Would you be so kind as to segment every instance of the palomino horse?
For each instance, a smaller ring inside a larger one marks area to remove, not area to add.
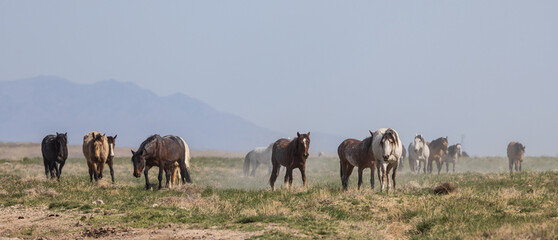
[[[516,172],[521,171],[523,159],[524,159],[525,147],[525,146],[518,142],[511,142],[508,144],[507,151],[507,155],[509,159],[509,166],[510,174],[512,174],[514,165],[515,165],[515,170]]]
[[[453,169],[454,174],[455,172],[455,165],[458,158],[461,157],[462,153],[462,148],[461,144],[455,144],[448,147],[448,154],[444,156],[443,160],[446,164],[446,172],[449,172],[449,163],[452,163]]]
[[[442,167],[442,163],[443,157],[446,153],[447,155],[448,147],[448,142],[447,137],[445,138],[441,137],[437,139],[428,144],[427,144],[429,148],[430,154],[428,160],[428,173],[432,173],[433,168],[432,163],[435,160],[438,168],[438,173],[439,175]]]
[[[375,162],[378,173],[378,177],[380,182],[382,192],[386,188],[386,192],[389,191],[389,173],[393,168],[392,178],[394,191],[396,187],[396,177],[399,160],[402,154],[402,144],[399,137],[397,132],[393,129],[389,128],[381,128],[374,132],[373,139],[373,153],[375,158]]]
[[[410,167],[413,172],[420,173],[421,164],[424,171],[422,172],[426,173],[426,167],[427,161],[429,157],[430,152],[428,147],[422,135],[416,134],[414,140],[409,145],[409,163]]]
[[[370,178],[371,188],[374,189],[374,175],[375,161],[372,146],[372,140],[373,132],[369,131],[371,136],[363,140],[349,139],[344,140],[338,147],[338,155],[340,159],[340,174],[342,185],[344,190],[347,190],[348,186],[348,181],[354,167],[358,167],[358,189],[360,190],[362,183],[362,178],[363,170],[367,168],[371,168],[371,176]]]
[[[134,169],[133,175],[137,178],[141,177],[141,172],[143,169],[146,183],[146,190],[151,188],[149,181],[148,170],[156,165],[159,169],[158,179],[159,183],[158,188],[162,189],[162,179],[165,166],[171,165],[175,162],[178,162],[181,173],[182,182],[191,182],[190,176],[187,167],[190,164],[186,162],[188,158],[184,139],[177,136],[169,135],[162,137],[156,134],[149,137],[144,141],[141,144],[136,152],[132,151],[132,161]],[[167,180],[167,186],[170,179],[170,173],[166,174]]]
[[[297,137],[292,140],[282,138],[278,140],[273,144],[271,161],[273,167],[269,182],[273,191],[274,189],[274,185],[278,175],[281,166],[286,166],[286,171],[284,184],[290,186],[292,185],[293,179],[292,173],[294,168],[299,168],[302,177],[303,185],[304,187],[306,183],[305,166],[306,160],[309,156],[308,151],[310,143],[310,131],[306,134],[301,134],[297,131]]]
[[[67,133],[61,134],[56,132],[56,135],[48,135],[43,138],[41,145],[42,155],[45,168],[45,173],[48,180],[50,172],[51,179],[54,179],[56,173],[57,180],[59,181],[62,169],[68,156],[67,141]]]
[[[108,161],[110,155],[111,149],[108,142],[108,139],[105,134],[102,134],[96,131],[92,131],[84,135],[82,149],[85,158],[89,169],[90,181],[92,182],[94,178],[97,181],[101,178],[105,163]],[[111,176],[113,176],[113,170],[111,166]],[[114,177],[112,177],[113,183],[114,181]],[[112,160],[110,160],[111,164],[112,166]]]
[[[273,142],[267,147],[259,147],[255,148],[246,154],[245,158],[244,165],[243,171],[244,169],[244,175],[247,176],[250,174],[250,176],[255,176],[256,168],[262,163],[268,165],[268,174],[272,173],[271,155],[273,146]],[[250,165],[252,165],[252,169],[251,174],[250,171]]]
[[[404,160],[407,155],[407,151],[405,147],[404,146],[403,144],[402,146],[402,154],[399,161],[398,171],[403,171],[404,167]]]
[[[171,187],[174,185],[179,185],[180,183],[181,176],[180,171],[180,164],[177,162],[173,162],[173,164],[167,165],[165,167],[165,172],[167,179],[171,178],[170,179],[170,180],[171,181],[167,180],[166,187]],[[180,139],[182,140],[185,147],[186,154],[185,161],[186,166],[187,170],[190,170],[190,161],[191,157],[189,148],[185,141],[181,138]]]

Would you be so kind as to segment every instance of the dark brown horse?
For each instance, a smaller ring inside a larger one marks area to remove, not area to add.
[[[509,159],[509,166],[510,174],[512,174],[514,165],[515,165],[515,170],[516,172],[521,171],[523,159],[524,159],[525,147],[525,146],[518,142],[511,142],[508,144],[507,151],[507,155]]]
[[[132,151],[132,161],[134,168],[133,175],[137,178],[141,177],[141,172],[143,169],[146,183],[146,189],[150,190],[151,186],[149,182],[148,172],[151,167],[155,166],[159,168],[159,173],[158,177],[159,185],[158,184],[160,190],[162,187],[162,179],[165,166],[171,165],[175,162],[178,162],[180,169],[182,182],[192,183],[190,177],[186,164],[187,154],[184,140],[177,136],[169,135],[162,137],[156,134],[143,141],[136,152]],[[170,180],[170,171],[166,176],[167,186]]]
[[[427,143],[429,148],[430,154],[428,160],[428,173],[430,173],[431,174],[433,169],[432,164],[433,161],[436,161],[437,166],[439,175],[442,167],[442,161],[445,154],[447,154],[448,150],[448,142],[447,137],[445,138],[441,137],[429,143]]]
[[[45,173],[48,180],[50,172],[51,179],[54,179],[56,173],[57,180],[59,181],[62,169],[68,156],[67,141],[67,133],[62,134],[57,132],[56,135],[48,135],[42,140],[41,147],[44,165],[45,167]]]
[[[371,136],[361,141],[356,139],[346,139],[339,145],[338,150],[338,155],[340,159],[340,174],[342,185],[344,190],[347,190],[348,186],[348,181],[354,167],[358,167],[358,189],[360,190],[362,183],[362,178],[363,170],[367,168],[371,168],[371,176],[370,178],[371,188],[374,189],[374,179],[375,161],[372,148],[372,136]],[[373,135],[373,132],[370,131],[370,134]]]
[[[269,182],[273,191],[274,189],[274,185],[278,175],[281,166],[285,166],[287,170],[284,181],[285,185],[291,186],[293,181],[292,170],[299,167],[302,177],[304,187],[306,183],[305,166],[306,160],[308,157],[308,151],[310,143],[310,131],[306,134],[301,134],[297,132],[297,137],[292,140],[292,141],[284,138],[277,140],[273,145],[271,161],[273,167]]]

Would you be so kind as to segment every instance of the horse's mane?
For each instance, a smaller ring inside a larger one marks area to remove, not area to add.
[[[418,138],[423,142],[425,142],[423,137],[422,134],[419,134],[415,136],[415,139]]]
[[[154,139],[159,138],[160,138],[160,135],[156,134],[153,135],[149,137],[141,143],[141,144],[137,151],[140,154],[142,154],[145,149],[145,146],[149,143],[153,141]]]
[[[361,144],[361,145],[366,147],[366,149],[372,149],[372,145],[373,137],[371,136],[369,137],[368,137],[362,140],[360,144]]]
[[[392,129],[390,128],[386,130],[382,137],[381,142],[382,144],[384,139],[388,137],[392,138],[393,141],[396,147],[398,147],[400,142],[398,141],[398,137],[397,133]]]
[[[448,148],[448,154],[451,156],[456,153],[457,153],[457,144],[456,144],[454,145],[453,145],[449,147]]]

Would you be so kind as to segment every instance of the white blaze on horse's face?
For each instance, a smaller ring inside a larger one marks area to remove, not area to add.
[[[385,139],[383,142],[383,148],[384,152],[383,154],[384,160],[388,160],[392,152],[392,144],[390,140],[389,139]]]
[[[305,150],[309,149],[308,148],[308,145],[306,137],[305,139],[304,137],[303,142]]]
[[[114,155],[114,144],[111,143],[110,146],[110,156],[113,157],[114,157],[115,153]]]

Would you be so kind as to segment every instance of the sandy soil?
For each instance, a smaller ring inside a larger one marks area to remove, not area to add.
[[[160,228],[145,229],[123,228],[107,226],[107,227],[94,228],[86,225],[79,221],[79,217],[73,213],[54,212],[50,211],[46,208],[26,208],[18,205],[0,209],[0,240],[7,239],[25,239],[25,237],[21,238],[5,238],[14,234],[21,236],[28,232],[32,231],[33,235],[43,236],[38,239],[148,239],[245,239],[257,235],[263,234],[263,231],[251,232],[244,232],[228,230],[208,229],[188,229],[188,226],[182,225],[170,225]]]

